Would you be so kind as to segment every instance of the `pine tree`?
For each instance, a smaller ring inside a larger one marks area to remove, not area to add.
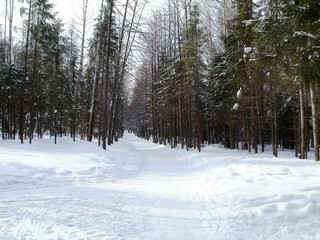
[[[187,147],[190,148],[197,148],[200,152],[201,148],[201,144],[203,143],[202,132],[202,113],[201,108],[200,95],[202,64],[200,56],[201,38],[201,32],[199,28],[199,10],[197,5],[195,5],[190,13],[190,18],[188,27],[185,34],[186,39],[183,45],[183,49],[182,51],[183,55],[182,59],[184,72],[184,79],[186,86],[187,105],[188,109],[187,118],[187,126],[188,130]]]
[[[208,82],[205,87],[206,91],[205,95],[206,101],[206,116],[207,128],[208,140],[209,144],[223,142],[227,133],[223,131],[225,131],[230,128],[231,122],[230,122],[233,117],[233,113],[228,110],[232,108],[234,99],[232,95],[233,91],[232,89],[232,85],[228,77],[227,59],[224,53],[220,53],[222,54],[217,54],[211,62],[210,71],[210,77]],[[224,141],[225,147],[233,148],[234,146],[227,141]]]
[[[68,111],[69,115],[68,124],[69,122],[70,133],[73,138],[74,142],[76,138],[76,134],[82,132],[81,125],[81,110],[83,107],[80,101],[81,92],[81,88],[83,79],[80,75],[81,75],[81,69],[79,61],[79,54],[80,50],[77,44],[77,37],[74,31],[72,25],[69,30],[69,36],[67,36],[65,46],[66,50],[64,58],[66,63],[63,66],[66,78],[69,86],[66,93],[69,97],[70,104],[65,111]]]
[[[310,90],[310,97],[312,113],[313,131],[313,142],[315,154],[315,160],[319,161],[318,117],[319,118],[317,111],[316,97],[317,84],[320,78],[320,53],[319,49],[320,43],[320,21],[319,23],[320,7],[318,1],[312,0],[303,0],[299,1],[296,1],[287,7],[287,14],[294,23],[294,31],[292,40],[296,42],[294,45],[299,49],[299,56],[298,60],[299,70],[304,83]],[[301,153],[303,159],[307,156]]]

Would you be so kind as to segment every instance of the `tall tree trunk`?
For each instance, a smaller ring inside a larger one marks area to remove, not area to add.
[[[88,17],[88,0],[82,0],[81,11],[82,15],[78,18],[82,22],[78,24],[83,28],[80,30],[76,29],[80,33],[81,47],[80,45],[79,67],[79,79],[75,85],[76,86],[75,93],[75,104],[76,109],[78,109],[83,106],[81,106],[81,82],[84,82],[84,60],[86,33],[87,29]],[[84,139],[85,134],[89,134],[87,133],[90,131],[89,130],[85,128],[88,127],[87,121],[86,116],[87,118],[87,113],[85,110],[84,113],[76,114],[75,115],[74,122],[80,122],[80,129],[81,139]],[[76,127],[76,125],[73,126]]]
[[[20,92],[20,100],[19,119],[19,135],[21,143],[22,145],[24,141],[24,132],[25,116],[24,112],[25,100],[25,87],[27,80],[27,64],[28,60],[29,42],[30,27],[31,15],[32,1],[29,1],[28,17],[28,21],[27,23],[28,27],[27,27],[26,46],[25,50],[24,69],[24,79],[22,82]]]
[[[9,37],[8,54],[8,61],[10,65],[12,61],[12,54],[13,38],[12,34],[13,28],[13,22],[14,6],[14,0],[10,0],[9,3],[9,33]]]
[[[278,123],[277,119],[278,121],[277,110],[277,100],[275,103],[274,110],[272,115],[273,121],[273,155],[274,157],[278,157]]]
[[[38,34],[35,38],[34,50],[33,59],[32,75],[31,84],[31,90],[32,88],[31,96],[31,100],[29,108],[30,112],[29,138],[29,142],[30,144],[32,143],[34,127],[35,125],[35,119],[34,121],[35,115],[35,108],[34,104],[37,103],[39,104],[36,99],[37,99],[37,94],[40,94],[37,92],[36,85],[36,81],[38,69],[37,70],[38,46]],[[39,22],[39,15],[37,18],[37,25]]]
[[[264,97],[262,94],[261,97],[259,99],[259,107],[258,105],[259,112],[258,116],[259,120],[259,125],[260,125],[259,129],[260,133],[259,132],[260,136],[261,152],[264,152],[265,150],[265,133],[264,129],[265,123],[265,115],[264,111],[261,110],[264,109]]]
[[[319,146],[318,127],[318,122],[317,124],[318,117],[318,113],[317,109],[315,96],[316,84],[312,82],[311,84],[310,82],[310,95],[312,114],[313,132],[314,149],[314,153],[315,161],[319,161]]]
[[[100,47],[98,43],[98,50],[96,58],[96,62],[95,66],[93,83],[91,97],[89,113],[88,132],[88,136],[87,140],[90,142],[92,141],[93,137],[94,122],[95,104],[96,104],[95,101],[97,89],[97,85],[100,68],[100,62],[99,51]],[[100,41],[99,39],[98,41]]]
[[[80,71],[80,80],[83,80],[84,74],[83,75],[84,67],[84,52],[85,46],[86,30],[87,18],[88,0],[83,0],[82,3],[82,21],[81,42],[80,57],[79,61]]]
[[[88,131],[87,135],[87,139],[90,143],[92,141],[93,137],[94,122],[95,106],[95,101],[97,89],[97,85],[99,74],[100,69],[101,57],[100,55],[102,38],[100,32],[97,40],[97,46],[95,58],[95,63],[93,84],[92,88],[90,105],[89,112],[88,128],[87,131]],[[104,0],[102,0],[101,5],[101,9],[102,9]],[[102,11],[100,13],[100,21],[102,18]]]
[[[278,70],[276,66],[275,73],[275,79],[274,86],[272,89],[273,106],[272,107],[272,133],[273,151],[273,155],[274,157],[278,157],[278,92]]]
[[[109,2],[109,10],[108,33],[107,48],[106,65],[106,78],[107,80],[110,79],[110,73],[109,69],[110,67],[111,47],[111,36],[112,20],[113,16],[112,16],[114,4],[114,2],[115,1],[111,0]],[[109,139],[102,138],[102,145],[103,149],[106,149],[107,141],[109,146],[111,143],[109,145],[111,130],[112,132],[112,126],[110,126],[111,123],[112,125],[114,115],[113,114],[113,110],[115,102],[114,103],[116,95],[115,97],[115,94],[112,98],[111,106],[110,117],[109,123],[107,122],[108,120],[106,115],[106,119],[104,119],[105,122],[105,126],[103,131],[107,131],[107,129],[108,123],[109,125],[109,130],[107,138]],[[116,85],[116,79],[114,79],[114,87],[113,91],[115,91]],[[107,109],[104,110],[107,111]]]
[[[302,83],[299,83],[299,96],[300,118],[300,158],[302,159],[306,159],[306,135],[305,122],[305,118],[304,99],[304,93]]]
[[[6,0],[5,7],[5,15],[4,22],[5,20],[4,25],[4,34],[3,39],[4,47],[4,51],[6,51],[7,46],[6,46],[7,30],[7,26],[8,10],[8,0]],[[5,54],[4,60],[7,61],[7,58]],[[2,58],[1,61],[3,60]]]

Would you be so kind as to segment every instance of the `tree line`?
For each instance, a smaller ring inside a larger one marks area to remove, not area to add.
[[[226,148],[247,150],[251,152],[265,151],[266,146],[272,146],[274,156],[277,157],[279,149],[288,149],[295,150],[296,156],[302,159],[306,159],[309,151],[313,147],[315,160],[319,161],[319,109],[320,51],[320,6],[318,0],[286,0],[264,1],[241,0],[227,1],[166,0],[162,9],[155,11],[147,23],[140,40],[143,44],[140,57],[141,65],[136,71],[136,83],[131,95],[127,113],[127,127],[141,137],[149,139],[156,143],[167,144],[174,148],[178,146],[188,149],[201,149],[204,144],[222,143]]]
[[[45,135],[52,137],[56,143],[58,137],[69,135],[90,141],[97,138],[99,146],[105,148],[122,136],[124,129],[124,109],[126,102],[125,82],[136,36],[139,31],[141,16],[146,2],[137,0],[131,1],[101,0],[99,15],[95,17],[92,37],[87,37],[89,20],[88,11],[89,0],[78,1],[81,10],[73,23],[66,28],[54,8],[54,4],[49,0],[33,0],[25,1],[5,0],[4,21],[0,29],[0,122],[2,139],[20,139],[21,143],[27,142],[31,143],[35,136],[41,138]],[[14,25],[15,19],[22,19],[21,27]],[[20,10],[18,16],[16,8]]]
[[[0,122],[2,139],[20,139],[21,143],[48,135],[57,141],[57,137],[68,135],[91,141],[95,138],[104,149],[122,136],[124,129],[132,131],[139,136],[161,144],[167,144],[174,148],[180,146],[186,149],[201,149],[205,144],[222,143],[226,148],[247,150],[251,152],[264,151],[266,146],[272,146],[274,156],[278,156],[279,149],[295,149],[296,157],[307,159],[310,148],[314,148],[315,160],[319,160],[319,123],[320,31],[320,7],[317,0],[277,0],[273,1],[259,0],[165,0],[159,9],[150,13],[148,18],[143,18],[143,10],[148,2],[140,0],[129,1],[101,0],[92,35],[88,38],[88,0],[79,1],[81,9],[75,22],[66,28],[49,0],[5,0],[4,20],[0,27]],[[127,88],[128,80],[136,82],[131,90]],[[13,24],[17,18],[22,19],[21,27]],[[15,10],[19,6],[19,16]]]

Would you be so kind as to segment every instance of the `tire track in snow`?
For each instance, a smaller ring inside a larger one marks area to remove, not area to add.
[[[127,179],[130,181],[125,181],[128,191],[143,193],[143,191],[139,190],[139,186],[144,186],[144,192],[150,194],[157,194],[158,189],[158,196],[162,200],[158,202],[155,195],[153,200],[140,199],[140,204],[145,206],[143,211],[139,208],[129,210],[144,219],[148,219],[149,222],[152,222],[151,226],[158,226],[158,228],[162,228],[164,232],[168,229],[172,231],[175,229],[181,229],[181,231],[188,229],[200,228],[211,232],[212,225],[211,221],[212,217],[212,212],[207,212],[207,207],[206,202],[207,198],[203,195],[203,191],[194,191],[200,186],[191,183],[197,175],[189,171],[178,174],[180,169],[175,169],[172,173],[172,169],[164,169],[167,167],[172,167],[168,159],[163,159],[161,157],[156,161],[150,157],[150,150],[146,148],[151,143],[145,143],[141,146],[139,142],[138,144],[134,145],[135,151],[140,152],[144,161],[144,170],[134,179]],[[178,194],[173,193],[178,190],[184,195],[182,198],[178,196],[176,203],[171,201],[169,197],[175,198]],[[161,171],[153,171],[158,167],[153,164],[158,164],[164,160],[166,165],[160,167]],[[194,155],[188,156],[186,153],[183,153],[181,159],[189,158],[190,161]],[[164,193],[171,193],[175,196],[170,196],[166,197],[162,196],[161,191]],[[162,237],[171,235],[168,233],[164,233]],[[118,186],[115,188],[123,188],[123,186]],[[192,230],[190,230],[190,236],[192,236]],[[178,168],[182,165],[177,166],[172,166]],[[188,173],[192,175],[187,177]],[[172,159],[172,163],[176,160]],[[194,222],[196,218],[198,222]],[[151,190],[156,188],[156,191]],[[199,208],[199,202],[201,203]]]
[[[109,233],[107,227],[104,229],[100,229],[94,226],[97,222],[111,222],[109,215],[112,211],[109,209],[104,209],[105,204],[100,207],[92,201],[84,200],[79,207],[79,198],[75,197],[69,197],[71,198],[44,199],[28,200],[26,205],[20,202],[16,201],[11,208],[16,214],[13,216],[8,216],[12,226],[10,232],[0,232],[0,239],[55,239],[59,238],[64,239],[121,239],[121,236]],[[119,216],[123,214],[120,212]],[[77,196],[83,198],[83,196]]]
[[[196,155],[180,151],[178,160],[172,158],[170,149],[137,139],[133,141],[123,139],[122,144],[126,145],[126,149],[130,149],[129,158],[133,158],[135,162],[125,161],[136,165],[136,167],[129,166],[128,172],[106,177],[99,167],[106,163],[100,157],[96,157],[94,166],[81,172],[60,172],[53,173],[52,178],[45,178],[41,179],[33,178],[35,182],[26,185],[27,189],[17,189],[13,183],[11,190],[17,191],[17,198],[12,200],[10,208],[17,214],[16,218],[11,218],[12,226],[17,225],[11,233],[11,236],[23,236],[27,239],[48,239],[52,238],[89,239],[121,239],[122,237],[119,233],[123,231],[123,236],[137,236],[130,238],[139,240],[154,239],[169,239],[178,231],[187,239],[197,239],[201,238],[197,229],[203,229],[202,240],[212,230],[211,219],[215,218],[215,209],[206,213],[210,204],[199,183],[198,177],[189,166],[185,166]],[[121,171],[126,171],[125,166],[119,166]],[[211,195],[212,188],[204,190]],[[41,209],[47,208],[45,215]],[[39,194],[45,192],[47,196]],[[102,225],[97,223],[107,223]],[[156,236],[151,235],[155,232]]]

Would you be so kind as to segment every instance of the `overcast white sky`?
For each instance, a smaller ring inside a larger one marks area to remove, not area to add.
[[[70,20],[74,18],[76,19],[75,15],[77,14],[81,17],[81,4],[82,0],[51,0],[50,2],[54,4],[55,5],[54,10],[57,12],[59,12],[58,16],[63,19],[65,20],[65,24],[67,24]],[[19,13],[19,9],[23,7],[28,7],[27,1],[25,0],[14,0],[14,6],[15,10],[14,17],[14,21],[17,25],[20,24],[20,20],[21,18]],[[100,7],[101,1],[102,0],[89,0],[89,14],[94,18],[94,14],[97,14]],[[5,8],[6,4],[6,0],[0,0],[0,18],[1,20],[0,25],[4,25]],[[21,26],[16,26],[19,27]]]
[[[58,16],[63,19],[64,19],[66,24],[73,19],[77,19],[76,14],[80,17],[82,16],[82,0],[52,0],[54,1],[50,1],[55,4],[55,9],[58,13],[59,12]],[[96,17],[99,11],[101,4],[101,0],[89,0],[88,13],[89,18],[91,16],[92,20]]]
[[[58,17],[63,19],[65,32],[68,34],[68,30],[71,25],[72,19],[76,22],[81,23],[81,19],[77,18],[82,16],[82,4],[83,0],[49,0],[49,2],[55,4],[54,11],[58,13]],[[86,38],[88,39],[92,37],[93,27],[96,22],[94,21],[98,16],[101,5],[102,0],[89,0],[88,12],[88,16],[90,20],[87,24],[87,29]],[[22,19],[19,12],[20,8],[24,7],[27,8],[28,6],[28,0],[13,0],[15,9],[14,18],[14,27],[17,31],[14,33],[13,40],[14,41],[20,38],[19,36],[21,32],[20,30],[22,26]],[[146,18],[150,14],[151,10],[159,9],[164,0],[148,0],[148,4],[144,12]],[[0,0],[0,32],[4,33],[4,27],[5,19],[4,21],[5,12],[6,0]],[[117,4],[118,3],[126,0],[116,0]],[[146,0],[139,0],[140,3]],[[25,18],[28,16],[24,16],[24,20]],[[8,30],[8,23],[7,28]]]
[[[58,12],[58,16],[63,19],[67,28],[68,24],[72,19],[76,20],[77,19],[76,15],[80,16],[82,15],[81,10],[82,0],[50,0],[51,3],[55,4],[54,10]],[[88,16],[92,16],[91,17],[92,22],[98,15],[102,0],[89,0],[89,5]],[[20,19],[19,9],[24,6],[28,7],[26,0],[14,0],[15,8],[16,12],[14,16],[14,20],[16,23],[17,27],[20,27]],[[5,4],[6,0],[0,0],[0,23],[3,29],[5,10]],[[162,0],[149,0],[149,5],[148,9],[154,9],[161,4]],[[147,12],[149,10],[146,10],[146,14]],[[122,1],[118,0],[116,1]]]
[[[67,19],[71,19],[75,17],[75,14],[80,14],[81,16],[81,9],[82,1],[84,0],[52,0],[51,2],[55,4],[56,5],[55,9],[59,12],[59,16],[67,21]],[[93,18],[97,17],[101,4],[101,0],[89,0],[89,15],[90,17],[90,13],[93,17]],[[149,0],[148,5],[148,6],[145,10],[146,15],[150,9],[155,9],[160,7],[163,0]],[[117,0],[117,2],[120,2],[125,0]]]

